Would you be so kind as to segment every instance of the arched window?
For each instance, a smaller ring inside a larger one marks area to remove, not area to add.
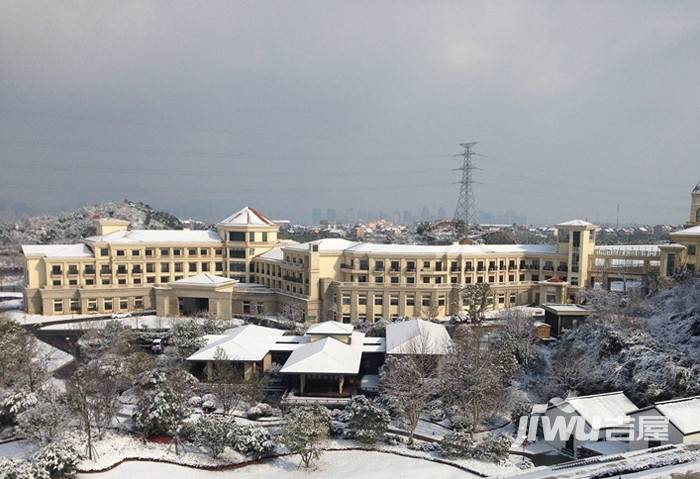
[[[696,223],[700,223],[700,210],[699,208],[696,212],[696,217],[695,221]]]

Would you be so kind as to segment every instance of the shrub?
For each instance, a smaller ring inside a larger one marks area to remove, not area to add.
[[[251,455],[257,458],[264,456],[273,450],[275,446],[270,433],[266,428],[249,425],[235,425],[230,440],[231,447],[242,454]]]
[[[489,434],[481,441],[475,444],[471,457],[478,460],[496,463],[500,462],[506,458],[512,442],[509,437],[502,435],[495,435]]]
[[[58,478],[71,477],[75,474],[77,466],[81,458],[80,454],[71,446],[56,443],[52,443],[45,446],[32,456],[33,463],[46,471],[51,478]]]
[[[327,409],[317,405],[300,407],[293,409],[285,415],[286,423],[281,438],[282,443],[287,447],[290,453],[301,455],[302,464],[307,468],[311,466],[313,460],[318,459],[321,454],[320,443],[328,437],[330,425],[330,416]]]
[[[361,442],[368,444],[375,443],[386,431],[390,422],[390,416],[387,410],[380,406],[376,401],[372,401],[361,395],[354,397],[352,401],[348,406],[349,417],[348,426],[348,435],[353,438]]]
[[[0,457],[0,479],[50,479],[49,473],[38,465],[22,459]]]
[[[233,423],[230,418],[223,416],[202,416],[195,425],[195,440],[196,444],[209,449],[211,456],[215,458],[221,454],[230,443],[233,432]]]
[[[445,456],[450,458],[469,457],[473,449],[474,442],[470,434],[463,430],[458,430],[446,434],[441,442],[442,451]]]
[[[256,405],[249,408],[247,414],[248,419],[255,420],[262,417],[269,417],[274,415],[274,409],[269,404],[263,403],[257,403]]]

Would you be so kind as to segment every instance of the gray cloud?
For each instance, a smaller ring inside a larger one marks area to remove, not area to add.
[[[537,223],[584,216],[596,221],[613,220],[618,202],[627,221],[678,222],[686,220],[688,192],[700,176],[698,157],[700,9],[698,2],[310,2],[195,2],[117,1],[49,2],[3,1],[0,10],[0,199],[21,201],[39,208],[66,208],[89,202],[128,197],[187,214],[221,216],[249,202],[277,217],[307,219],[313,206],[394,210],[455,207],[455,154],[461,141],[476,140],[482,153],[478,207],[492,211],[515,210]]]

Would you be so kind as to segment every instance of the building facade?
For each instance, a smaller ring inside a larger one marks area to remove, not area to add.
[[[534,304],[574,302],[579,288],[590,287],[617,274],[607,266],[639,262],[638,276],[657,271],[664,277],[686,268],[695,269],[700,241],[700,183],[692,193],[691,221],[684,230],[672,234],[673,243],[636,250],[627,248],[595,247],[597,226],[580,219],[559,224],[555,245],[411,245],[363,243],[337,239],[324,239],[302,244],[278,239],[279,225],[255,209],[246,207],[218,223],[214,229],[206,231],[176,230],[130,230],[127,221],[100,218],[97,235],[71,245],[23,245],[25,261],[24,297],[27,314],[102,314],[154,310],[160,315],[169,316],[207,311],[219,319],[239,315],[281,314],[296,320],[313,322],[332,320],[345,322],[403,317],[432,318],[464,313],[461,290],[471,285],[490,284],[495,308]]]

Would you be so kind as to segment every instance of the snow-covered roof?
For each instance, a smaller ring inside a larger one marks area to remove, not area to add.
[[[275,261],[283,261],[284,257],[284,253],[281,247],[275,247],[258,256],[258,258]]]
[[[192,276],[183,278],[172,282],[172,284],[181,285],[206,286],[218,286],[226,284],[232,284],[238,281],[235,279],[224,277],[205,272]]]
[[[644,409],[655,409],[668,419],[670,423],[677,427],[681,433],[685,435],[700,433],[700,395],[694,397],[672,400],[655,403],[652,407]]]
[[[22,245],[22,250],[25,256],[34,255],[42,256],[50,258],[89,258],[94,256],[92,250],[84,244],[80,244],[60,245],[54,244],[52,245]]]
[[[248,225],[271,226],[275,225],[275,223],[263,214],[255,209],[247,206],[232,215],[222,220],[218,225],[227,226],[244,226]]]
[[[627,425],[631,424],[628,413],[638,410],[636,405],[622,392],[614,392],[609,393],[569,398],[551,406],[550,409],[556,407],[561,409],[565,409],[567,405],[574,409],[590,426],[597,429],[601,429]]]
[[[325,374],[355,374],[359,373],[362,352],[361,348],[351,346],[331,337],[327,337],[320,340],[307,343],[295,349],[281,369],[282,373],[300,374],[304,373]]]
[[[94,243],[123,244],[127,245],[132,244],[168,244],[172,243],[193,244],[205,243],[210,244],[222,244],[222,240],[216,231],[208,230],[132,230],[128,231],[118,231],[105,235],[88,237],[85,241]]]
[[[247,325],[227,330],[224,335],[208,336],[208,344],[186,359],[190,361],[205,361],[214,359],[218,348],[222,348],[230,361],[261,361],[270,350],[277,339],[285,334],[283,330],[252,325]]]
[[[671,236],[700,236],[700,224],[699,226],[695,226],[682,230],[671,233]]]
[[[575,304],[546,304],[542,306],[547,310],[556,314],[561,315],[588,315],[592,313],[591,310],[581,305]]]
[[[317,245],[319,252],[334,252],[338,253],[345,252],[371,253],[382,254],[404,254],[421,255],[464,254],[469,255],[529,253],[534,254],[556,254],[556,247],[552,245],[527,245],[523,244],[515,245],[432,245],[364,243],[335,238],[330,238],[284,247],[284,249],[295,251],[308,251],[310,245]]]
[[[327,321],[325,322],[319,323],[312,326],[307,330],[307,334],[318,335],[351,335],[354,329],[353,324],[347,324],[335,321]]]
[[[386,326],[386,350],[387,354],[421,354],[440,355],[447,354],[452,345],[452,341],[447,332],[446,328],[442,325],[420,320],[412,320],[408,321],[395,322]]]
[[[595,226],[594,224],[584,220],[578,219],[574,219],[576,220],[565,221],[567,222],[560,223],[557,225],[558,227],[577,226],[586,227]]]

